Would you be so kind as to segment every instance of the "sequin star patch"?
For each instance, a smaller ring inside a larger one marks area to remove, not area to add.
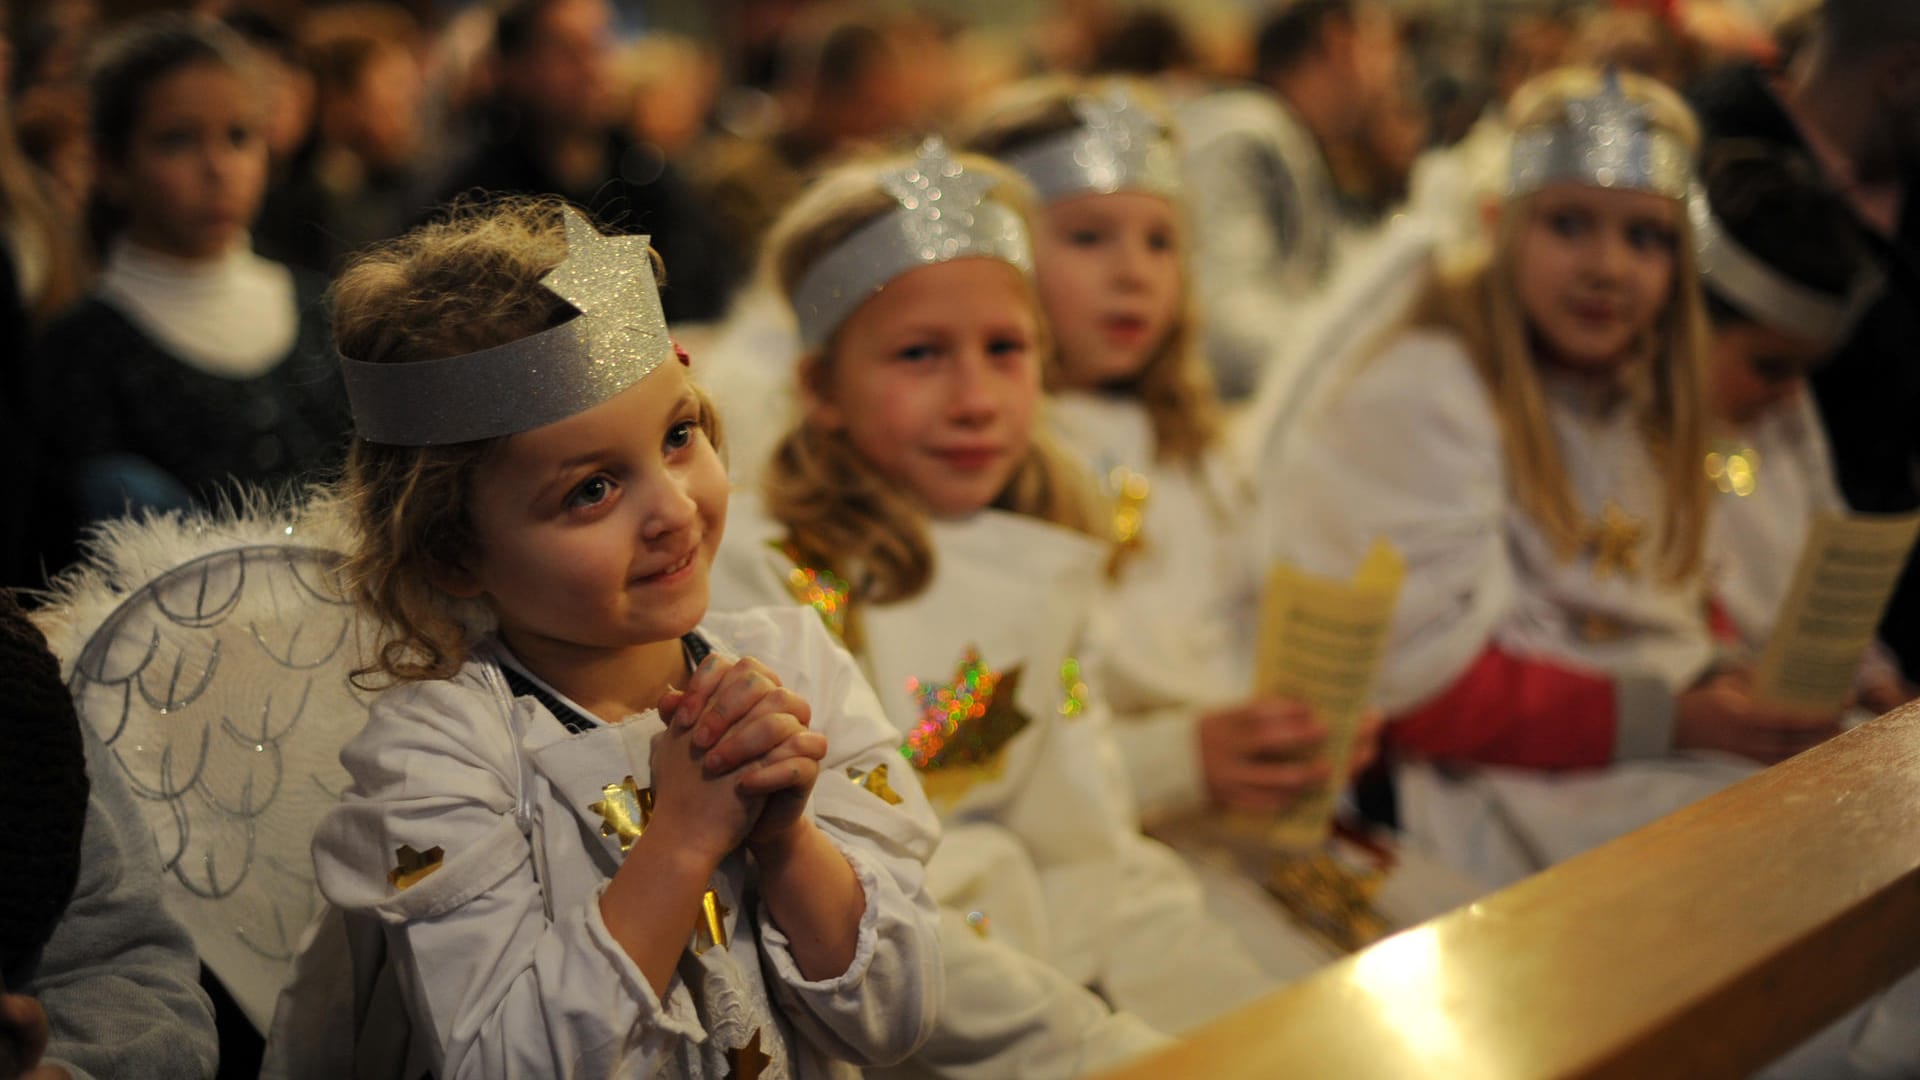
[[[924,684],[916,679],[909,682],[908,691],[917,701],[921,717],[900,751],[916,768],[928,772],[957,767],[976,767],[988,764],[1031,721],[1014,703],[1023,668],[1016,666],[1001,674],[985,665],[977,650],[968,649],[952,682]]]

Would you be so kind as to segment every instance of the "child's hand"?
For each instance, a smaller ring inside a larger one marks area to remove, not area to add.
[[[738,789],[737,779],[723,771],[705,767],[706,750],[696,745],[692,725],[671,724],[652,738],[650,760],[654,807],[648,833],[669,833],[686,853],[706,861],[709,869],[741,845],[761,813],[764,798],[744,796]]]
[[[1233,809],[1257,812],[1274,812],[1329,781],[1332,773],[1327,763],[1317,757],[1328,733],[1303,703],[1267,698],[1203,714],[1198,723],[1202,767],[1209,793],[1218,804]]]
[[[739,772],[739,788],[744,795],[764,799],[764,810],[746,840],[749,849],[764,860],[766,853],[790,841],[804,823],[803,811],[819,775],[819,768],[829,746],[825,736],[793,723],[786,726],[787,736],[765,755],[742,766]]]
[[[35,998],[22,995],[0,994],[0,1080],[65,1080],[69,1075],[65,1069],[39,1064],[49,1041],[49,1027],[47,1015]]]
[[[706,752],[704,762],[709,771],[720,774],[769,752],[788,736],[783,721],[791,717],[803,729],[810,723],[810,707],[804,699],[781,685],[778,676],[758,661],[748,657],[734,661],[711,654],[695,671],[685,691],[668,691],[658,706],[673,728],[691,731],[693,745]]]
[[[1766,705],[1753,698],[1748,675],[1737,671],[1718,674],[1677,698],[1673,746],[1679,749],[1713,749],[1734,753],[1765,764],[1775,763],[1820,743],[1840,731],[1840,715],[1802,712]]]

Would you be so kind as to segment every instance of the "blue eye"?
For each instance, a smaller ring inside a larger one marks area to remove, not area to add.
[[[565,504],[568,509],[582,509],[601,504],[611,497],[613,490],[613,482],[605,475],[596,475],[584,481],[569,493]]]
[[[684,420],[672,426],[665,437],[664,445],[669,453],[678,451],[691,445],[699,429],[697,424],[691,420]]]

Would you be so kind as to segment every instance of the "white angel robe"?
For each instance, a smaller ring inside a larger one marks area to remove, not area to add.
[[[1198,884],[1174,853],[1137,833],[1135,810],[1100,695],[1076,673],[1108,547],[1082,535],[1021,515],[984,510],[962,521],[933,521],[934,581],[918,596],[902,603],[861,607],[862,659],[909,754],[915,734],[939,710],[925,699],[963,680],[969,655],[1001,680],[988,708],[988,728],[998,731],[958,761],[935,762],[920,775],[943,822],[943,842],[929,866],[929,886],[944,909],[985,920],[986,941],[1042,959],[1075,986],[1097,988],[1106,1000],[1164,1031],[1180,1032],[1271,989],[1275,983],[1241,954],[1230,931],[1207,916]],[[786,533],[753,495],[736,495],[714,577],[715,606],[754,604],[788,598],[794,565],[781,550]],[[985,962],[965,981],[954,962],[979,941],[948,940],[948,1025],[979,1024],[1007,1007]],[[1088,1019],[1076,1006],[1042,1019],[1051,1034],[1035,1032],[1035,1045],[1067,1036]],[[1004,1058],[980,1075],[1062,1075],[1044,1068],[1018,1068]],[[1151,1045],[1134,1030],[1119,1033],[1128,1054]],[[970,1053],[983,1060],[999,1048],[984,1042]],[[948,1061],[967,1055],[966,1047],[949,1046]]]
[[[1598,529],[1588,550],[1567,561],[1510,495],[1498,420],[1486,387],[1457,337],[1439,330],[1409,329],[1375,355],[1363,355],[1322,379],[1290,430],[1271,438],[1283,455],[1261,471],[1262,516],[1288,527],[1260,531],[1269,552],[1318,573],[1346,577],[1376,538],[1388,539],[1406,559],[1407,571],[1380,677],[1381,700],[1406,760],[1397,771],[1402,822],[1413,842],[1496,887],[1643,825],[1755,771],[1756,765],[1726,755],[1677,753],[1671,749],[1674,697],[1706,674],[1715,655],[1700,578],[1669,584],[1661,573],[1657,530],[1663,493],[1634,408],[1568,376],[1542,375],[1548,412],[1580,512]],[[1475,686],[1496,688],[1501,700],[1470,700]],[[1404,753],[1417,741],[1439,763]]]
[[[756,872],[742,850],[725,858],[710,882],[726,941],[716,943],[706,925],[688,928],[688,946],[663,998],[609,933],[597,902],[622,858],[622,836],[603,809],[630,776],[634,791],[648,789],[650,739],[664,727],[655,710],[573,734],[536,696],[512,696],[500,666],[518,664],[494,641],[451,680],[408,684],[381,695],[366,729],[341,755],[355,782],[318,831],[314,851],[319,883],[330,903],[381,924],[412,1026],[411,1060],[444,1077],[569,1076],[722,1078],[746,1073],[768,1078],[853,1075],[851,1066],[898,1062],[925,1041],[942,989],[935,908],[924,886],[924,862],[936,843],[938,824],[913,779],[895,772],[891,799],[883,799],[848,776],[898,763],[895,734],[851,660],[809,612],[783,609],[708,616],[697,632],[717,653],[757,657],[808,702],[831,747],[806,811],[853,865],[865,898],[854,961],[840,976],[809,981],[761,901]]]

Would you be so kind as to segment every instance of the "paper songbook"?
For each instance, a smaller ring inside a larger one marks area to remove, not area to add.
[[[1356,730],[1370,702],[1374,678],[1386,643],[1395,605],[1405,574],[1404,560],[1390,544],[1380,539],[1370,549],[1350,582],[1316,577],[1282,562],[1270,570],[1263,600],[1255,685],[1257,694],[1300,701],[1311,707],[1330,733],[1323,752],[1333,777],[1323,789],[1297,801],[1277,819],[1262,823],[1269,843],[1281,849],[1311,849],[1323,843],[1328,835],[1336,796],[1341,789]]]
[[[1758,666],[1755,691],[1762,700],[1784,706],[1826,711],[1843,705],[1853,687],[1857,671],[1875,636],[1876,628],[1920,528],[1920,515],[1866,517],[1824,514],[1814,520],[1791,585]]]

